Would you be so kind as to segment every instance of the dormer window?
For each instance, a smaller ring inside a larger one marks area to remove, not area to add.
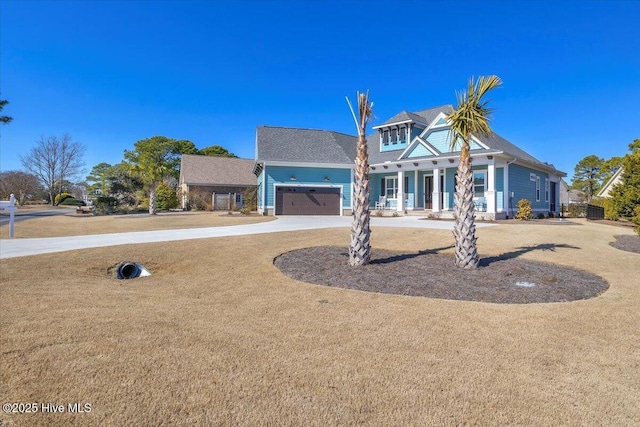
[[[402,123],[402,124],[389,125],[377,128],[380,136],[380,147],[381,151],[394,151],[403,149],[407,147],[409,136],[409,124]]]
[[[386,129],[382,131],[382,136],[381,138],[383,146],[388,146],[389,144],[389,131],[390,130]]]

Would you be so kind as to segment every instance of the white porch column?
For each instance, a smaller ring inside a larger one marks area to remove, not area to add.
[[[488,182],[486,194],[487,208],[487,213],[496,213],[496,202],[495,179],[495,175],[496,171],[495,164],[495,159],[490,159],[488,166],[488,172],[487,176]]]
[[[440,193],[442,190],[440,187],[440,172],[439,168],[433,168],[433,182],[432,205],[432,212],[440,212],[442,208],[440,205]]]
[[[404,176],[403,171],[399,171],[398,174],[398,183],[397,206],[397,211],[400,212],[404,212],[405,208],[405,204],[404,195],[405,191],[404,186]]]
[[[511,208],[510,210],[512,200],[511,199],[509,185],[509,162],[507,162],[503,169],[504,195],[504,210],[509,218],[512,218]]]
[[[414,172],[414,200],[413,202],[414,210],[418,209],[418,203],[419,199],[418,190],[419,189],[418,182],[418,172],[417,168]]]

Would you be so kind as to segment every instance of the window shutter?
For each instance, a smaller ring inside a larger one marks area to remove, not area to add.
[[[381,196],[386,196],[385,179],[386,178],[382,178],[381,181]]]
[[[404,185],[403,190],[406,195],[408,192],[409,183],[409,179],[408,176],[405,176],[404,179]]]

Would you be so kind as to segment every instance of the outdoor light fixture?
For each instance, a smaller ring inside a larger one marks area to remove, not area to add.
[[[297,179],[295,175],[292,175],[290,179],[292,181],[296,181]]]
[[[434,160],[433,161],[432,159],[432,162],[435,166],[438,162]]]
[[[453,163],[454,161],[454,159],[448,159],[449,163]]]
[[[419,163],[418,162],[414,162],[413,165],[417,167]]]
[[[325,176],[324,179],[324,181],[330,181],[330,178],[327,176]]]

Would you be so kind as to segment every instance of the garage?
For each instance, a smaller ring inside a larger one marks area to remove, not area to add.
[[[276,187],[275,215],[340,215],[341,201],[340,188],[326,187]]]

